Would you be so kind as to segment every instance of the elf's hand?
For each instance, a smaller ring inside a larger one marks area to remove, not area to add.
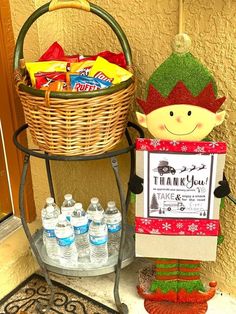
[[[229,185],[227,180],[224,174],[223,175],[223,180],[218,182],[219,184],[219,185],[214,191],[214,193],[215,197],[220,198],[222,198],[229,195],[231,193]]]
[[[143,190],[143,180],[144,182],[143,178],[140,177],[135,174],[131,179],[129,183],[129,187],[132,193],[137,194],[141,194]]]

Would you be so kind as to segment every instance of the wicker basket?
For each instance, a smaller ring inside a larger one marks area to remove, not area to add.
[[[133,98],[135,86],[133,77],[127,81],[105,89],[88,92],[50,92],[50,93],[27,86],[24,80],[25,70],[24,66],[23,47],[24,39],[27,32],[35,20],[45,13],[53,10],[65,8],[76,8],[91,12],[102,18],[112,29],[118,38],[123,50],[129,70],[132,71],[131,51],[126,36],[117,22],[105,11],[99,7],[84,0],[67,1],[54,0],[41,7],[32,14],[25,23],[22,28],[17,39],[14,59],[15,79],[18,93],[24,109],[25,117],[27,123],[34,142],[40,149],[50,154],[65,155],[90,155],[101,154],[115,146],[121,140],[127,124],[130,108]]]

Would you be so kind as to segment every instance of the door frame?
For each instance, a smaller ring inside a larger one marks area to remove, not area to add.
[[[18,200],[21,173],[24,161],[24,155],[14,146],[12,138],[14,133],[21,125],[25,123],[24,115],[22,106],[16,92],[14,84],[13,65],[13,59],[15,44],[12,24],[9,0],[1,0],[0,13],[0,74],[2,81],[0,77],[1,102],[0,100],[0,117],[2,121],[3,133],[8,164],[8,167],[14,206],[14,213],[16,216],[20,216],[19,205],[19,198]],[[34,200],[30,167],[29,168],[25,186],[24,199],[27,221],[30,222],[36,218],[36,213]],[[21,143],[27,147],[27,135],[26,133],[21,136]]]

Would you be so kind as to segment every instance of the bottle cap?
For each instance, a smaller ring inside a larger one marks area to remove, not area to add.
[[[79,210],[83,208],[82,203],[75,203],[74,208],[74,209]]]
[[[72,199],[72,194],[66,194],[65,196],[64,194],[64,199],[68,201]]]
[[[66,216],[64,214],[60,214],[58,217],[58,222],[64,222],[66,220]]]
[[[93,204],[97,204],[99,201],[100,200],[96,197],[92,197],[94,198],[91,198],[91,203]]]
[[[111,208],[115,207],[116,205],[114,201],[109,201],[107,204],[108,207]]]
[[[53,197],[49,197],[46,199],[46,203],[49,205],[53,204],[54,202],[54,198]]]

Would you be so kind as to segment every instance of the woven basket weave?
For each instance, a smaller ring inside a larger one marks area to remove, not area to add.
[[[16,45],[14,61],[15,73],[15,79],[19,96],[24,109],[25,117],[27,123],[34,143],[42,150],[50,154],[65,155],[93,155],[103,153],[115,146],[121,140],[127,124],[130,108],[133,98],[135,87],[134,78],[106,89],[89,92],[47,92],[35,89],[26,85],[23,78],[25,73],[24,65],[23,50],[23,44],[25,36],[29,28],[36,19],[46,12],[64,8],[77,8],[94,13],[99,16],[110,25],[117,36],[120,42],[126,58],[128,69],[132,71],[131,54],[129,45],[126,36],[116,21],[105,11],[99,7],[93,4],[83,0],[67,1],[54,0],[44,5],[34,12],[28,19],[23,26],[18,37]]]

